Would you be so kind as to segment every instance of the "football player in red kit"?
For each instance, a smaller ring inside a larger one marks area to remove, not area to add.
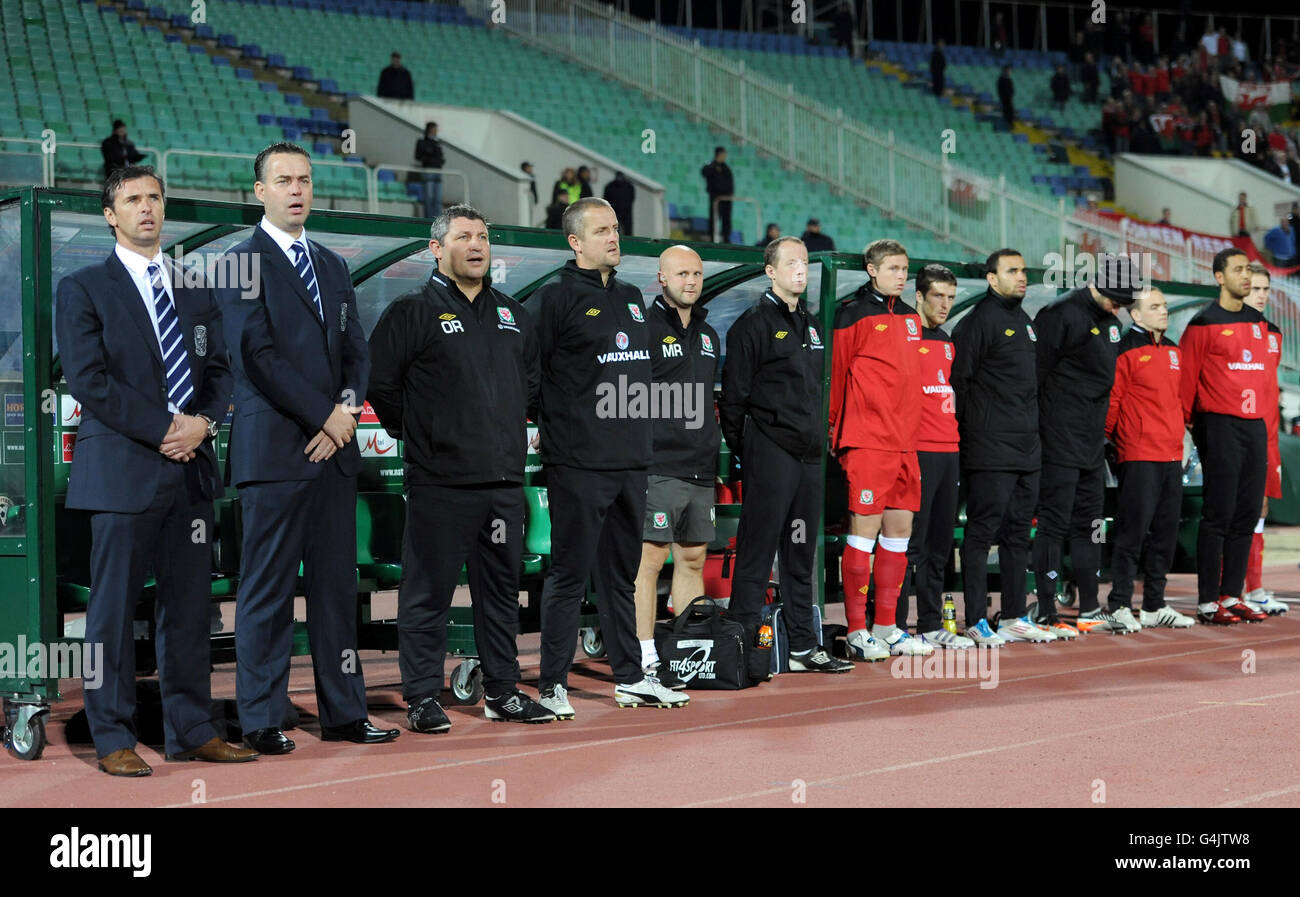
[[[1268,325],[1268,347],[1267,362],[1272,373],[1268,383],[1270,394],[1264,397],[1263,402],[1268,430],[1268,465],[1264,502],[1254,531],[1248,563],[1243,600],[1247,606],[1270,615],[1285,613],[1289,606],[1274,597],[1273,593],[1262,588],[1262,568],[1264,541],[1264,523],[1267,516],[1269,498],[1281,499],[1281,463],[1278,445],[1278,433],[1280,424],[1279,391],[1277,375],[1281,354],[1282,334],[1278,327],[1270,321]],[[1251,267],[1251,290],[1245,300],[1246,304],[1255,308],[1262,314],[1266,312],[1271,284],[1271,276],[1267,268],[1255,262]]]
[[[920,418],[920,369],[917,348],[922,339],[921,318],[901,297],[909,274],[906,249],[894,240],[876,240],[863,251],[869,281],[836,308],[829,417],[832,448],[847,475],[851,531],[842,561],[850,656],[860,660],[879,660],[891,655],[933,654],[933,647],[896,625],[896,609],[907,565],[907,551],[914,513],[920,509],[921,481],[915,438]],[[876,602],[873,630],[866,629],[866,601],[873,570],[873,549]]]

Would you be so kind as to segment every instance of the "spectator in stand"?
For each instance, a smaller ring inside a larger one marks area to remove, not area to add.
[[[819,251],[835,251],[835,244],[831,237],[821,232],[819,219],[811,218],[807,220],[806,229],[801,238],[809,254]]]
[[[1164,226],[1174,226],[1171,217],[1171,211],[1169,207],[1163,207],[1162,210],[1161,217],[1157,223]]]
[[[702,167],[701,174],[706,183],[706,189],[709,199],[709,238],[718,242],[729,242],[731,233],[731,217],[732,205],[730,198],[734,192],[734,179],[730,168],[726,163],[726,147],[716,146],[713,161]],[[715,227],[715,204],[717,217],[720,227]]]
[[[1228,233],[1234,236],[1251,237],[1252,233],[1258,230],[1258,225],[1255,210],[1247,203],[1247,192],[1239,192],[1237,204],[1230,213],[1228,221]]]
[[[1000,57],[1004,55],[1009,42],[1007,29],[1004,18],[1003,13],[997,12],[995,15],[992,31],[993,38],[993,49],[995,54]]]
[[[414,155],[420,166],[427,169],[442,169],[445,164],[444,152],[437,136],[438,126],[436,122],[429,121],[426,125],[425,133],[415,146]],[[430,219],[435,218],[441,213],[442,176],[441,171],[422,173],[423,216]]]
[[[1134,55],[1138,62],[1147,66],[1151,65],[1154,57],[1154,31],[1150,14],[1144,14],[1137,31],[1137,37],[1134,47]]]
[[[1218,35],[1215,31],[1212,24],[1207,20],[1206,31],[1201,40],[1200,44],[1200,48],[1206,56],[1213,58],[1217,56],[1219,44]]]
[[[553,189],[553,193],[562,189],[566,192],[568,198],[565,205],[567,205],[577,201],[580,197],[581,189],[581,185],[574,169],[570,167],[563,170],[561,177],[555,184]]]
[[[533,166],[530,162],[524,161],[521,165],[521,171],[526,174],[529,180],[529,189],[533,205],[538,204],[539,200],[536,181],[533,170]]]
[[[943,95],[945,83],[946,57],[944,53],[945,42],[941,38],[935,44],[930,61],[930,71],[933,96],[938,97]]]
[[[119,119],[113,121],[111,134],[101,142],[101,152],[104,162],[103,170],[106,179],[113,171],[135,165],[145,157],[127,137],[127,129],[123,121]]]
[[[618,171],[604,189],[604,198],[610,205],[614,209],[618,223],[620,236],[629,236],[633,234],[633,220],[632,215],[636,194],[633,184],[626,177],[623,172]]]
[[[1171,77],[1168,58],[1162,55],[1151,74],[1153,80],[1154,94],[1157,102],[1164,103],[1170,100],[1172,93]]]
[[[1196,155],[1210,156],[1215,140],[1214,132],[1209,122],[1209,117],[1207,111],[1201,111],[1194,133],[1194,151]]]
[[[1088,52],[1084,55],[1082,65],[1080,69],[1080,79],[1084,88],[1083,101],[1087,103],[1096,103],[1098,99],[1099,81],[1099,75],[1098,68],[1092,53]]]
[[[594,176],[592,170],[586,165],[578,167],[577,176],[579,187],[579,198],[593,197],[594,193],[592,182]]]
[[[1081,75],[1081,68],[1088,53],[1083,30],[1076,30],[1074,37],[1067,50],[1067,58],[1070,64],[1071,75],[1077,78]]]
[[[1226,32],[1226,28],[1221,26],[1218,30],[1216,36],[1216,57],[1220,59],[1231,59],[1232,47],[1232,43]]]
[[[381,71],[376,92],[379,97],[403,100],[414,100],[413,82],[409,71],[403,67],[400,53],[392,52],[390,59],[390,65]]]
[[[998,93],[1001,104],[1003,119],[1009,130],[1013,127],[1015,118],[1014,107],[1014,97],[1015,89],[1010,74],[1010,66],[1004,65],[1001,70],[1001,74],[997,82]]]
[[[1300,186],[1300,168],[1288,156],[1285,150],[1274,149],[1269,152],[1269,157],[1264,167],[1266,171],[1293,186]]]
[[[547,207],[544,227],[547,229],[558,230],[562,229],[562,221],[564,212],[571,203],[569,190],[557,184],[553,194],[553,202]]]
[[[773,240],[781,238],[781,231],[779,225],[774,222],[769,222],[766,227],[766,232],[763,239],[759,240],[755,245],[759,247],[765,247]]]
[[[1071,92],[1070,80],[1063,64],[1057,64],[1055,73],[1050,82],[1050,87],[1054,101],[1058,109],[1063,112]]]
[[[1279,220],[1279,225],[1267,232],[1264,238],[1264,248],[1272,255],[1274,264],[1279,267],[1289,267],[1295,264],[1296,253],[1296,237],[1288,217],[1284,217]]]
[[[1242,40],[1240,30],[1233,37],[1231,43],[1232,56],[1236,61],[1244,66],[1248,63],[1249,59],[1247,46],[1244,40]]]
[[[1293,202],[1291,206],[1290,212],[1287,217],[1289,225],[1293,232],[1300,226],[1300,202]]]
[[[1110,82],[1110,94],[1113,99],[1122,99],[1124,94],[1130,87],[1128,68],[1124,61],[1118,57],[1112,57],[1109,74]]]

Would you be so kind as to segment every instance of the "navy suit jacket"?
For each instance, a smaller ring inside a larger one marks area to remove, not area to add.
[[[235,380],[235,411],[229,443],[227,481],[237,486],[252,482],[308,480],[316,477],[324,464],[336,463],[344,475],[355,476],[362,466],[356,438],[321,464],[311,462],[304,450],[338,404],[362,405],[370,371],[369,355],[348,270],[341,257],[311,240],[307,241],[324,311],[323,323],[299,274],[277,243],[259,226],[251,237],[230,249],[233,255],[244,256],[232,270],[260,272],[258,286],[252,296],[244,297],[239,286],[217,288]]]
[[[85,267],[65,277],[59,284],[56,303],[56,323],[60,360],[72,395],[81,406],[81,418],[68,485],[66,507],[137,514],[148,508],[156,493],[159,476],[165,465],[176,464],[158,451],[174,419],[167,407],[167,385],[161,351],[150,316],[126,267],[113,252],[105,262]],[[189,360],[195,393],[183,413],[203,414],[218,422],[225,420],[232,393],[232,377],[227,358],[221,315],[215,296],[199,271],[186,272],[168,258],[174,302]],[[196,465],[203,496],[215,499],[222,490],[213,441],[204,439],[190,464]]]

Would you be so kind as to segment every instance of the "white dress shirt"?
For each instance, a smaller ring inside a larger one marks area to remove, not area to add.
[[[160,354],[166,351],[161,339],[151,276],[148,271],[149,266],[155,264],[159,266],[164,287],[175,308],[175,300],[170,278],[170,271],[165,262],[165,257],[160,250],[151,260],[119,243],[115,247],[115,253],[131,277],[143,302],[153,327],[155,337],[158,341]],[[167,406],[172,414],[180,413],[180,409],[169,399]],[[177,312],[177,327],[181,326],[178,309]]]

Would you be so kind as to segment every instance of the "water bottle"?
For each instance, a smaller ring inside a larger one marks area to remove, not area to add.
[[[957,634],[955,606],[952,594],[946,594],[944,600],[942,610],[942,625],[944,629],[953,634]]]
[[[774,637],[772,628],[769,624],[764,624],[759,627],[757,637],[757,646],[760,648],[769,648],[772,646]]]

